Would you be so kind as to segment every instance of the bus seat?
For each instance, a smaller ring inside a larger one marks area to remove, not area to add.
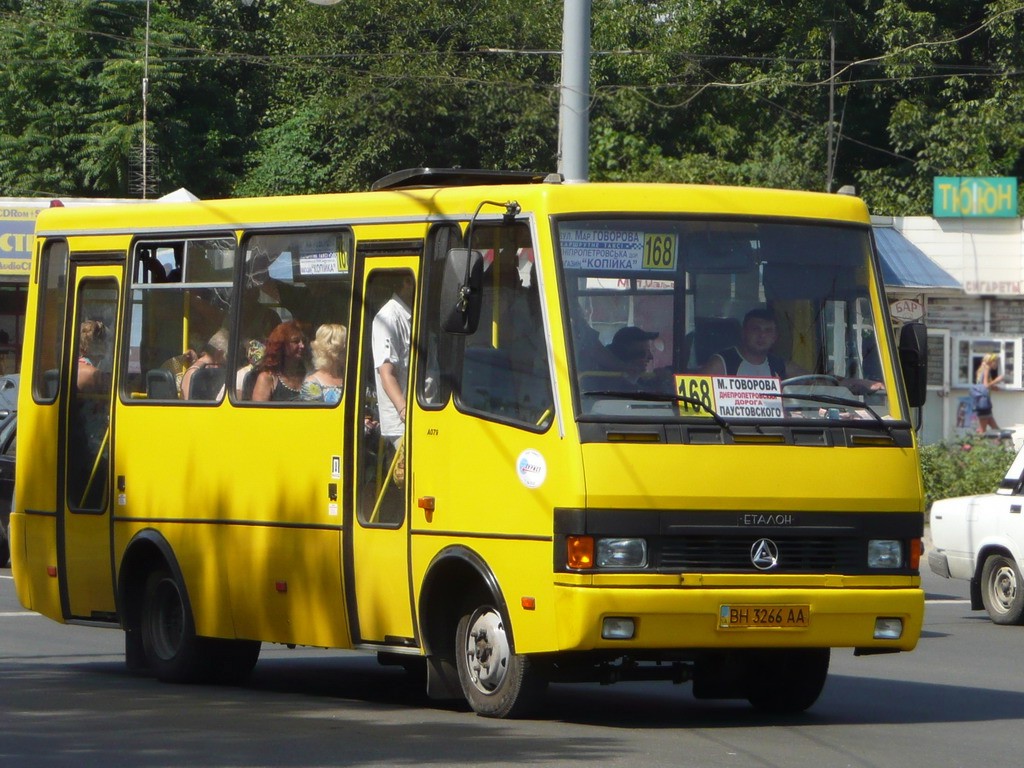
[[[159,368],[147,371],[146,376],[146,393],[148,399],[159,400],[178,399],[178,393],[174,374],[168,370]]]
[[[741,328],[740,321],[734,318],[710,317],[699,317],[695,319],[694,346],[697,366],[702,366],[709,360],[711,356],[722,350],[738,345],[741,337]]]
[[[466,347],[460,391],[460,403],[470,408],[490,413],[501,414],[514,413],[519,409],[513,382],[511,362],[507,353],[501,350],[485,347]]]
[[[225,383],[226,375],[226,368],[215,366],[206,366],[195,370],[189,384],[189,400],[197,400],[212,401],[216,400]]]
[[[239,394],[239,398],[244,401],[251,401],[253,398],[253,393],[259,372],[256,368],[250,367],[248,371],[244,374],[242,382],[241,391]]]

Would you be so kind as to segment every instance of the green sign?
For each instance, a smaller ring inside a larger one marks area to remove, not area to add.
[[[1018,210],[1016,177],[935,177],[933,189],[933,216],[938,217],[1016,217]]]

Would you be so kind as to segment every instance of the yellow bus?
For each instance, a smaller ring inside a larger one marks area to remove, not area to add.
[[[869,654],[912,650],[920,636],[924,604],[919,574],[924,507],[913,411],[924,400],[926,340],[921,325],[892,332],[866,206],[851,196],[705,186],[561,183],[559,177],[519,172],[415,169],[391,174],[363,193],[44,210],[38,218],[27,316],[15,504],[10,527],[16,588],[22,605],[57,621],[121,629],[128,663],[166,681],[241,680],[254,668],[262,643],[365,650],[409,669],[435,699],[464,698],[479,715],[505,717],[530,711],[551,681],[690,680],[697,698],[739,698],[769,712],[803,711],[822,692],[833,647]]]

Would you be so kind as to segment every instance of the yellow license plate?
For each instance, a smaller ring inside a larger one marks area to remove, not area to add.
[[[721,605],[719,617],[719,629],[747,628],[809,628],[810,611],[808,605]]]

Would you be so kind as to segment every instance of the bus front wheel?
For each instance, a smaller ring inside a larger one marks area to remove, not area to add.
[[[182,585],[166,570],[156,570],[148,576],[145,587],[140,629],[144,655],[147,663],[158,679],[167,682],[193,682],[202,677],[204,655],[201,640],[196,636],[194,621],[188,608]]]
[[[792,714],[803,712],[816,702],[824,687],[830,663],[830,649],[787,649],[769,650],[757,653],[749,661],[748,672],[748,700],[756,709],[773,714]]]
[[[512,653],[504,619],[497,609],[489,605],[481,605],[465,612],[459,621],[456,633],[457,667],[462,691],[471,708],[479,715],[498,718],[522,716],[536,707],[546,687],[546,680],[528,656]]]

